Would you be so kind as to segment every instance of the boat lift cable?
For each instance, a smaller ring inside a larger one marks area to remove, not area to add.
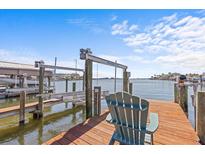
[[[97,82],[97,86],[98,84],[98,63],[96,66],[97,71],[96,72]]]
[[[115,72],[114,85],[114,91],[116,94],[116,80],[117,68],[115,64]],[[117,61],[114,62],[117,63]]]
[[[56,69],[57,61],[57,57],[55,57],[55,64],[54,73],[53,78],[54,76],[53,86],[54,90],[53,88],[55,94],[56,87],[55,86],[56,74]]]

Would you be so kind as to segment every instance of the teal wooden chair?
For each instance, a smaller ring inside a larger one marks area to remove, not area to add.
[[[111,113],[107,115],[106,121],[112,124],[114,124],[115,128],[115,132],[114,132],[110,141],[109,144],[114,144],[115,140],[116,141],[120,142],[120,144],[131,144],[142,145],[146,142],[153,144],[153,133],[157,130],[158,126],[158,114],[156,113],[150,113],[149,116],[150,121],[151,122],[147,123],[149,107],[149,103],[148,101],[144,99],[140,99],[139,97],[133,96],[125,92],[117,92],[119,93],[109,95],[105,97],[110,112]],[[145,140],[145,134],[151,136]]]

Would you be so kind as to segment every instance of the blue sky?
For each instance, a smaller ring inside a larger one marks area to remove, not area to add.
[[[74,60],[78,58],[78,67],[84,67],[83,62],[79,58],[79,48],[91,48],[94,55],[100,56],[114,61],[115,60],[128,66],[128,70],[131,71],[132,77],[149,77],[154,74],[173,72],[179,72],[183,73],[192,72],[204,73],[205,65],[205,10],[0,10],[0,60],[9,61],[13,61],[33,64],[35,60],[43,59],[46,63],[53,64],[55,55],[58,59],[58,64],[65,66],[75,66]],[[113,68],[98,65],[98,73],[100,77],[110,76],[114,76]],[[96,63],[94,66],[94,78],[96,75]],[[122,73],[119,69],[118,76],[120,77]]]

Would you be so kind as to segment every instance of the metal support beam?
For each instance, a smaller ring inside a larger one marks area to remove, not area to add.
[[[127,66],[111,61],[98,57],[97,57],[93,55],[90,55],[93,53],[89,50],[91,49],[80,49],[80,59],[85,60],[90,60],[97,63],[101,63],[102,64],[111,66],[121,68],[125,70],[126,68],[127,70]]]
[[[79,71],[84,72],[84,70],[83,69],[75,68],[65,67],[61,66],[57,66],[49,65],[41,64],[40,67],[48,68],[53,69],[57,69],[66,70],[75,71]]]

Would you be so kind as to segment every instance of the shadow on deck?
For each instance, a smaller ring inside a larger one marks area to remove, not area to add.
[[[150,100],[150,112],[157,112],[159,116],[159,127],[154,136],[154,144],[172,145],[185,144],[199,144],[199,140],[196,133],[192,127],[186,116],[178,104],[172,102],[166,101],[154,100]],[[106,117],[109,112],[107,111],[100,116],[91,118],[67,131],[61,133],[55,137],[44,143],[44,144],[73,145],[85,145],[83,144],[97,145],[108,144],[114,131],[114,126],[110,124],[105,121]]]

